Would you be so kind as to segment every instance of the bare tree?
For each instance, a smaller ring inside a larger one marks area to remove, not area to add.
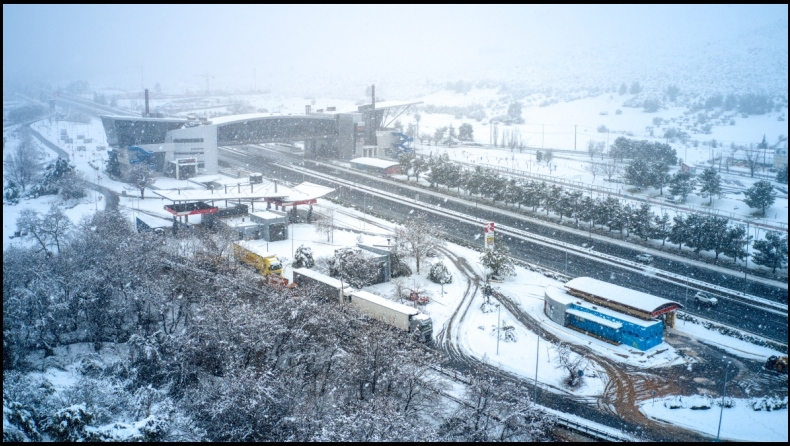
[[[604,164],[600,164],[601,168],[601,173],[607,176],[608,180],[611,181],[612,177],[620,173],[621,171],[621,167],[619,163],[614,159],[609,159]]]
[[[24,192],[26,186],[32,184],[42,170],[39,163],[43,156],[42,151],[32,139],[28,132],[22,136],[22,141],[4,157],[3,164],[3,170],[5,175],[21,186]]]
[[[752,177],[754,176],[754,172],[758,164],[759,157],[760,155],[759,151],[751,148],[745,150],[747,165],[750,170],[750,176]]]
[[[16,223],[22,237],[30,240],[34,240],[49,257],[54,253],[50,248],[54,245],[58,252],[68,233],[72,226],[68,218],[59,207],[53,205],[47,213],[43,216],[31,209],[22,209]]]
[[[440,232],[438,228],[427,220],[427,215],[423,213],[418,213],[417,216],[407,221],[404,226],[396,228],[393,235],[397,246],[398,251],[414,257],[416,262],[416,272],[420,273],[420,263],[428,254],[434,252],[444,244],[440,236]]]
[[[565,370],[568,374],[568,376],[565,381],[566,385],[572,388],[580,386],[583,380],[580,371],[584,370],[587,365],[587,361],[585,357],[581,355],[573,353],[568,345],[564,343],[560,343],[557,347],[558,360],[559,364],[556,368]]]
[[[154,183],[155,179],[153,175],[154,173],[152,169],[148,165],[138,164],[131,168],[127,174],[125,180],[129,183],[140,189],[141,197],[144,198],[144,189]]]
[[[315,231],[319,234],[326,234],[327,238],[327,243],[329,243],[334,230],[334,209],[328,209],[325,213],[319,214],[321,218],[317,219],[315,225]]]
[[[593,183],[595,180],[596,176],[602,172],[602,166],[599,164],[595,163],[591,161],[584,168],[585,170],[593,175]]]

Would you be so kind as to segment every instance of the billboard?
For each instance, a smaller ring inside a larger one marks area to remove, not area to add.
[[[489,222],[484,225],[484,231],[485,249],[489,249],[493,248],[494,244],[494,222]]]

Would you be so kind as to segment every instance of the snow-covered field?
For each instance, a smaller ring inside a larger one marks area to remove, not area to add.
[[[725,407],[722,411],[719,405],[720,398],[712,398],[699,395],[691,396],[674,396],[645,401],[640,406],[640,410],[650,418],[690,429],[716,439],[721,424],[720,439],[734,441],[788,442],[788,416],[786,396],[784,402],[785,408],[771,411],[763,410],[755,411],[750,403],[758,399],[733,399],[734,407]],[[709,409],[692,409],[693,406],[707,406]],[[669,409],[670,405],[678,405],[683,407]]]

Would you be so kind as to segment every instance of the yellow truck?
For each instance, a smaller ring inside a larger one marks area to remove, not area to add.
[[[243,245],[239,243],[234,243],[233,246],[234,253],[237,259],[250,265],[257,269],[261,275],[266,276],[275,275],[282,276],[283,270],[282,264],[275,254],[267,252],[259,247],[246,241]]]

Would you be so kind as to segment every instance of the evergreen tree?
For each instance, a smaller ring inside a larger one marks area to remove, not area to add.
[[[746,259],[747,254],[746,245],[751,240],[751,236],[747,236],[745,226],[742,225],[728,226],[725,236],[726,242],[724,246],[723,254],[736,260]]]
[[[462,123],[458,130],[458,139],[464,141],[474,141],[473,134],[474,129],[472,125],[468,123]]]
[[[414,152],[409,152],[401,155],[398,159],[399,162],[402,167],[403,173],[407,175],[407,181],[410,181],[411,172],[416,156]]]
[[[673,218],[673,224],[671,229],[669,232],[668,239],[671,243],[678,244],[678,249],[681,250],[683,244],[687,242],[688,236],[688,230],[685,218],[680,214],[676,214]]]
[[[439,284],[448,284],[452,282],[452,276],[447,267],[441,261],[433,264],[430,270],[428,278],[433,282]]]
[[[681,200],[685,203],[686,198],[694,189],[691,175],[689,172],[679,171],[672,176],[670,183],[670,193],[674,196],[681,195]]]
[[[770,182],[763,180],[757,182],[743,194],[747,197],[743,200],[750,208],[757,208],[761,209],[761,214],[765,216],[765,208],[773,204],[775,200],[776,195]]]
[[[788,184],[788,167],[789,166],[785,165],[778,170],[776,177],[776,181],[783,184]]]
[[[518,124],[522,124],[524,121],[522,117],[522,106],[520,102],[514,102],[509,105],[507,115],[509,122]]]
[[[752,261],[756,264],[770,268],[774,274],[777,268],[786,266],[788,258],[788,235],[782,236],[779,232],[773,231],[768,231],[764,240],[759,240],[754,242],[753,247],[756,251],[752,256]]]
[[[627,165],[624,171],[624,179],[626,183],[636,186],[640,190],[650,185],[651,183],[651,170],[647,163],[641,159],[636,159]]]
[[[639,94],[642,90],[642,89],[638,81],[636,81],[632,83],[630,90],[629,89],[630,94]]]
[[[480,260],[483,266],[491,270],[492,275],[501,276],[515,276],[515,266],[509,255],[509,250],[501,237],[496,237],[493,248],[487,250],[481,255]]]
[[[708,216],[704,219],[703,226],[703,231],[705,235],[702,249],[714,251],[716,260],[718,260],[719,254],[727,249],[728,240],[727,239],[728,219],[722,217],[712,216]]]
[[[662,242],[662,249],[664,245],[667,237],[669,236],[671,228],[669,215],[666,212],[661,215],[653,215],[653,224],[651,228],[651,237],[655,239],[660,239]]]
[[[620,95],[624,95],[627,93],[628,89],[626,83],[622,83],[619,89],[619,93]]]
[[[700,195],[704,196],[707,193],[710,197],[709,204],[712,204],[712,199],[714,195],[721,196],[722,191],[721,182],[721,178],[714,167],[708,167],[703,172],[700,178],[701,187],[700,190]]]
[[[671,178],[668,172],[669,170],[669,165],[664,162],[658,161],[650,164],[650,181],[652,186],[660,189],[660,195],[663,196],[663,187],[666,187],[669,183]]]
[[[653,233],[651,226],[654,216],[650,205],[646,203],[642,203],[639,207],[634,210],[630,223],[630,227],[634,234],[646,241]]]

